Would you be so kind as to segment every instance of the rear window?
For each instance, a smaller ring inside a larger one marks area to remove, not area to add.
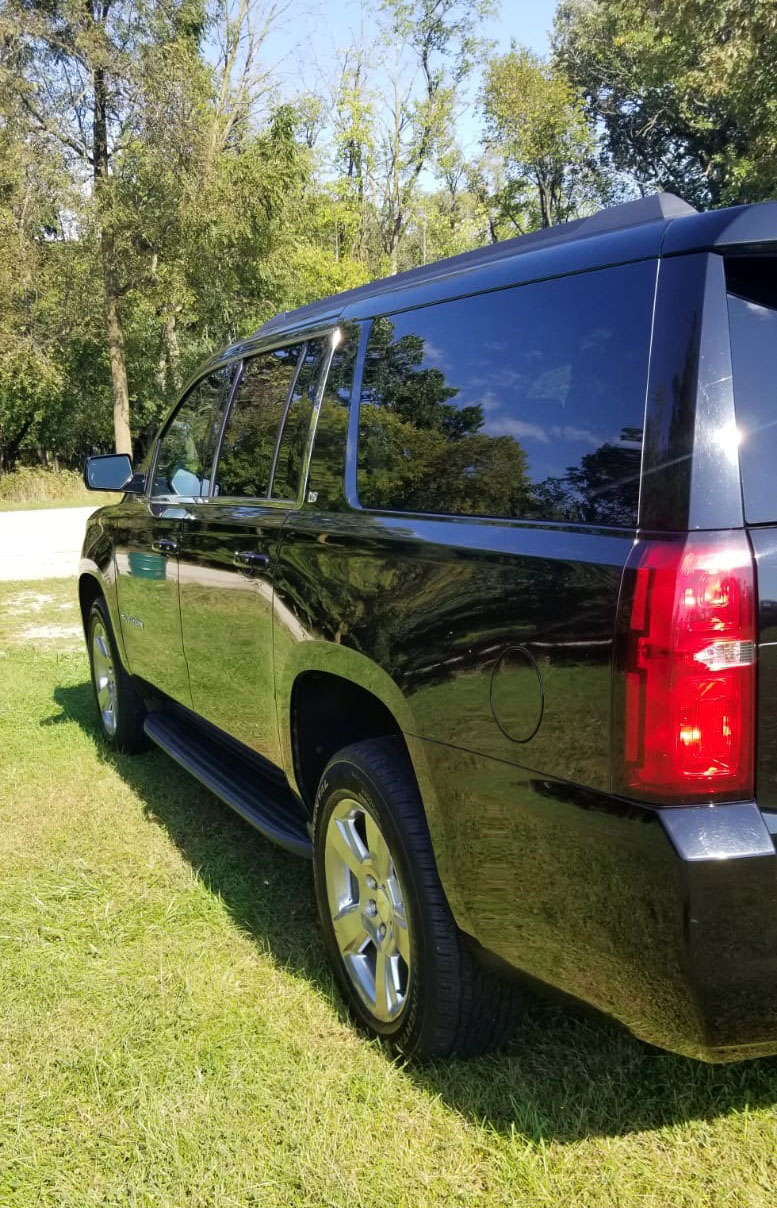
[[[777,450],[777,262],[772,257],[733,259],[727,265],[728,305],[734,391],[745,516],[749,524],[777,521],[777,493],[774,482]]]
[[[636,525],[649,348],[656,262],[643,262],[474,296],[375,319],[369,336],[361,393],[357,493],[362,506],[395,510],[627,526]]]

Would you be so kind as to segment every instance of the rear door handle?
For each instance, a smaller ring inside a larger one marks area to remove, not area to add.
[[[161,554],[173,554],[177,552],[178,546],[175,540],[168,538],[160,538],[152,541],[152,550]]]
[[[256,570],[264,569],[268,567],[270,563],[270,557],[268,554],[256,551],[249,551],[239,550],[234,553],[233,560],[233,565],[241,569]]]

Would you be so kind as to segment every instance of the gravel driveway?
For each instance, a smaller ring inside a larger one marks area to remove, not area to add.
[[[29,580],[56,577],[75,577],[87,518],[96,509],[93,507],[0,512],[0,580]]]

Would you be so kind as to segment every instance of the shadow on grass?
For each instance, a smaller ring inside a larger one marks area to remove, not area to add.
[[[618,1135],[770,1105],[777,1101],[777,1058],[710,1067],[681,1057],[649,1051],[620,1027],[599,1016],[532,999],[527,1004],[520,1030],[506,1050],[478,1060],[440,1062],[426,1067],[406,1067],[407,1078],[476,1123],[532,1141],[571,1141],[597,1135]],[[94,741],[100,758],[112,766],[143,801],[148,819],[163,827],[206,886],[223,900],[238,926],[276,962],[311,981],[343,1016],[344,1010],[329,971],[317,928],[310,865],[269,844],[158,750],[131,757],[116,754],[104,746],[97,726],[90,684],[55,688],[54,699],[62,711],[42,724],[76,721]]]

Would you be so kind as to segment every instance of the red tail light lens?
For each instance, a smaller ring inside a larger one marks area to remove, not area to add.
[[[701,799],[718,793],[730,798],[752,795],[754,770],[755,635],[754,569],[746,534],[735,532],[722,535],[690,534],[683,542],[638,542],[627,564],[636,572],[625,641],[625,735],[624,790],[665,803]]]

